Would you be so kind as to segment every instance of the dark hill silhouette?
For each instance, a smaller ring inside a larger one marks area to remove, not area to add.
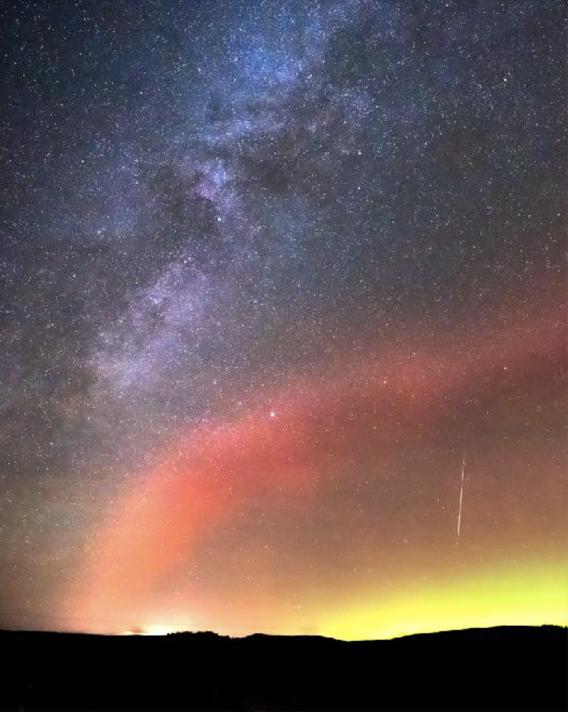
[[[387,641],[367,641],[351,643],[315,636],[282,636],[254,635],[237,640],[209,632],[175,634],[162,637],[125,636],[121,637],[32,632],[0,632],[2,663],[0,708],[20,710],[214,710],[566,710],[567,629],[547,626],[480,629],[411,636]]]

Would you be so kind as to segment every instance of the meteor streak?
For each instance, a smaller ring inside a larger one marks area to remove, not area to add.
[[[458,518],[457,523],[457,538],[456,545],[459,545],[460,538],[461,520],[462,509],[463,495],[464,484],[465,462],[465,452],[462,457],[461,480],[459,502]]]

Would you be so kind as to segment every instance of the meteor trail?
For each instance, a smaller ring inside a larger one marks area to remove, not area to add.
[[[457,523],[457,538],[456,545],[459,545],[460,536],[461,520],[462,509],[463,493],[464,484],[465,462],[465,452],[462,457],[461,480],[459,502],[458,518]]]

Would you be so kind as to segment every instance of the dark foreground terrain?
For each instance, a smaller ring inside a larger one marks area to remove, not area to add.
[[[112,637],[48,633],[0,632],[2,662],[0,709],[178,710],[193,709],[302,710],[330,709],[339,710],[561,710],[566,709],[566,629],[545,627],[541,628],[496,628],[414,636],[395,640],[348,643],[319,637],[277,637],[257,635],[242,639],[223,638],[210,634],[181,634],[164,637]]]

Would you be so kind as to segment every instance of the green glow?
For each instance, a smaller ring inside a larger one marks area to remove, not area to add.
[[[565,561],[546,564],[515,565],[507,569],[501,568],[453,581],[437,582],[387,600],[361,599],[328,617],[321,624],[321,634],[347,640],[389,638],[422,632],[506,625],[541,625],[545,624],[568,625],[568,568]]]

